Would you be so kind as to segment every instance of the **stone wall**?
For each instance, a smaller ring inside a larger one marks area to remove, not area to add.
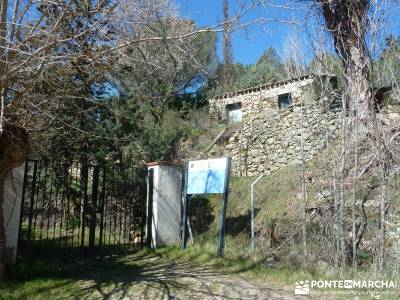
[[[235,131],[230,138],[226,147],[226,154],[231,156],[233,161],[232,168],[234,174],[241,176],[254,176],[263,173],[267,175],[274,171],[287,165],[299,163],[301,160],[301,140],[303,140],[305,160],[310,160],[319,153],[321,149],[325,147],[328,141],[339,134],[340,124],[340,110],[330,110],[324,109],[316,104],[313,105],[307,105],[301,108],[298,104],[286,110],[275,110],[257,114],[242,122],[240,128]]]
[[[311,99],[313,98],[311,86],[314,81],[313,76],[304,76],[297,78],[282,82],[250,88],[210,99],[209,100],[209,115],[211,120],[218,122],[226,122],[227,116],[226,105],[237,103],[242,103],[243,120],[248,118],[263,111],[272,111],[278,109],[278,96],[284,94],[290,93],[294,104],[299,102],[300,99]]]

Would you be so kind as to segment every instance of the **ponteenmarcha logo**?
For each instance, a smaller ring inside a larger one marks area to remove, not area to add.
[[[303,281],[300,281],[295,283],[295,295],[309,295],[310,291],[309,281],[307,280]]]
[[[395,281],[385,280],[309,280],[305,280],[303,281],[299,281],[295,283],[295,295],[308,295],[321,292],[323,290],[327,290],[331,289],[331,292],[342,290],[353,290],[353,292],[372,291],[374,290],[378,292],[383,290],[392,291],[397,288],[397,284]]]

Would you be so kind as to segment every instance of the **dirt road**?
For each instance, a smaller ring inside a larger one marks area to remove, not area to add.
[[[129,271],[129,262],[125,262],[125,268],[116,270],[108,268],[104,268],[105,272],[94,277],[90,280],[81,280],[77,283],[83,288],[80,292],[80,299],[161,299],[283,299],[307,299],[303,297],[295,297],[293,289],[282,289],[266,283],[251,280],[244,275],[239,275],[225,274],[216,270],[211,266],[197,266],[187,263],[165,261],[159,258],[151,257],[153,258],[137,258],[136,262],[136,267]],[[140,260],[139,268],[137,264]]]

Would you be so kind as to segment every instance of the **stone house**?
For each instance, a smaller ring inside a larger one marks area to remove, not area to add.
[[[249,88],[226,94],[209,99],[209,116],[213,121],[231,123],[239,122],[254,114],[261,112],[277,110],[284,110],[302,100],[310,104],[315,96],[316,82],[320,82],[322,77],[325,81],[328,76],[318,77],[313,74],[309,74],[284,81],[256,86]]]
[[[232,157],[232,169],[235,174],[241,176],[255,176],[261,174],[269,174],[280,168],[292,164],[298,164],[303,158],[307,161],[312,159],[324,149],[330,141],[340,134],[341,124],[341,98],[337,87],[336,78],[332,76],[310,74],[271,84],[260,85],[230,93],[209,99],[209,116],[212,121],[229,125],[230,133],[225,139],[224,154]],[[392,91],[391,87],[383,87],[374,90],[376,110],[385,114],[388,119],[394,122],[400,122],[400,105],[391,103]]]
[[[287,165],[300,162],[303,144],[303,154],[306,160],[311,159],[320,152],[331,138],[335,136],[340,126],[340,104],[330,93],[335,89],[335,81],[333,77],[310,74],[275,83],[256,86],[209,99],[209,118],[215,122],[226,123],[233,128],[225,146],[225,155],[231,156],[233,162],[232,167],[235,174],[241,176],[254,176],[262,173],[267,174]],[[320,91],[322,86],[326,92]]]

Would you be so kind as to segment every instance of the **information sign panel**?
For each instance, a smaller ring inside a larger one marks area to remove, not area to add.
[[[188,177],[187,194],[198,194],[219,193],[223,194],[225,188],[226,172],[228,172],[228,158],[219,158],[215,159],[190,161],[188,163]]]

